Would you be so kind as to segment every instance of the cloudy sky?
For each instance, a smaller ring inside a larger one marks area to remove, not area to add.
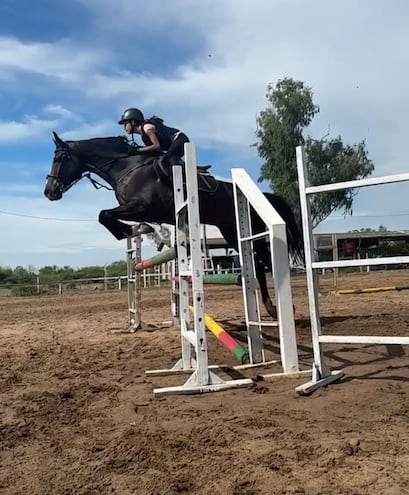
[[[43,196],[44,180],[51,164],[54,148],[50,134],[54,129],[63,137],[73,139],[122,134],[116,121],[125,107],[138,106],[147,114],[159,114],[170,124],[184,130],[197,145],[199,162],[213,164],[214,174],[229,178],[231,167],[243,167],[257,180],[260,162],[253,147],[256,116],[266,105],[265,94],[267,84],[289,76],[304,81],[313,88],[315,101],[322,108],[309,132],[314,137],[340,134],[349,144],[365,139],[376,168],[373,176],[407,172],[406,136],[409,131],[409,62],[409,3],[404,0],[346,0],[342,2],[317,0],[148,0],[0,0],[0,257],[0,265],[42,266],[48,264],[79,266],[108,263],[124,257],[124,244],[115,240],[97,221],[99,210],[117,205],[111,192],[94,190],[88,182],[77,184],[61,201],[51,203]],[[320,226],[320,231],[342,231],[363,227],[409,228],[408,183],[362,189],[354,202],[354,217],[344,220],[337,215]]]

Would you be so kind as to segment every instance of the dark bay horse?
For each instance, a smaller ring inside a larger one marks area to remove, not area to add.
[[[65,142],[54,132],[55,153],[50,172],[47,177],[44,194],[49,200],[59,200],[67,190],[87,174],[92,173],[97,175],[109,184],[115,193],[119,206],[108,210],[102,210],[99,215],[99,222],[103,225],[119,240],[132,236],[132,228],[125,221],[175,224],[175,219],[172,181],[164,173],[159,165],[160,157],[138,153],[137,148],[129,145],[124,137],[98,138]],[[199,180],[199,206],[201,223],[217,226],[229,246],[238,249],[237,240],[233,188],[232,183],[215,179],[207,173],[206,183],[213,186],[208,188],[200,187],[203,181]],[[283,198],[273,194],[264,194],[286,223],[289,252],[297,259],[302,259],[302,236],[291,210]],[[272,317],[276,317],[276,310],[268,294],[265,269],[271,270],[271,260],[268,243],[264,240],[254,241],[255,267],[263,302],[268,312]],[[266,228],[257,215],[253,211],[252,220],[253,233],[263,232]]]

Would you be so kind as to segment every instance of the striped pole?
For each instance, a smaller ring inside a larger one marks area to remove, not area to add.
[[[408,290],[409,286],[407,285],[403,285],[401,286],[390,286],[374,287],[358,289],[344,289],[336,291],[335,294],[344,295],[352,294],[369,293],[388,291],[396,290],[394,291]]]
[[[174,259],[176,254],[175,253],[175,248],[171,248],[163,251],[149,259],[140,262],[135,264],[135,271],[139,271],[156,266],[160,264],[165,263]]]
[[[211,332],[228,350],[234,354],[234,355],[239,361],[242,364],[248,361],[248,353],[246,349],[223,329],[212,317],[205,313],[205,325]],[[190,305],[190,310],[193,311],[193,309]]]

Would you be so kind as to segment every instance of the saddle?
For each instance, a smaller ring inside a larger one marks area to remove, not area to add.
[[[218,181],[210,174],[209,170],[211,167],[211,165],[198,165],[197,168],[198,190],[209,193],[215,193],[218,187]],[[172,173],[172,168],[167,164],[165,164],[163,159],[165,155],[158,158],[153,161],[153,165],[159,179],[164,181],[168,184],[172,183],[173,176]],[[184,163],[181,159],[179,165],[184,165]],[[183,177],[184,175],[184,166],[183,168]],[[184,184],[185,182],[185,176],[184,178]]]

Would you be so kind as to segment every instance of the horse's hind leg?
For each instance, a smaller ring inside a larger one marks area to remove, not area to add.
[[[109,230],[116,239],[121,240],[132,235],[132,227],[125,223],[120,221],[119,219],[123,220],[134,221],[143,221],[137,219],[134,209],[126,205],[122,205],[115,208],[108,210],[102,210],[99,215],[99,221],[103,226]]]
[[[266,273],[266,267],[268,272],[272,273],[272,268],[270,251],[267,246],[267,244],[261,241],[257,241],[254,243],[256,252],[255,259],[255,263],[256,275],[259,283],[262,300],[268,312],[273,318],[277,319],[277,309],[273,303],[269,295],[267,286]],[[293,303],[293,312],[295,312],[295,307]],[[278,291],[279,289],[276,287]]]
[[[263,240],[258,240],[253,243],[254,254],[254,258],[256,275],[259,285],[262,301],[267,311],[272,318],[277,319],[277,310],[271,299],[268,291],[266,273],[266,269],[272,274],[272,268],[270,251],[267,243]]]
[[[255,259],[255,268],[257,279],[259,284],[260,292],[262,299],[262,301],[268,313],[273,319],[277,319],[277,310],[272,301],[268,292],[266,275],[265,270],[265,265],[263,261],[256,256]]]
[[[266,266],[271,270],[271,261],[268,248],[265,241],[254,241],[254,247],[255,255],[254,262],[256,275],[259,285],[262,301],[268,313],[273,319],[277,319],[277,311],[272,301],[268,292],[265,268]],[[217,225],[228,245],[238,250],[237,241],[237,234],[234,226],[219,224]]]

